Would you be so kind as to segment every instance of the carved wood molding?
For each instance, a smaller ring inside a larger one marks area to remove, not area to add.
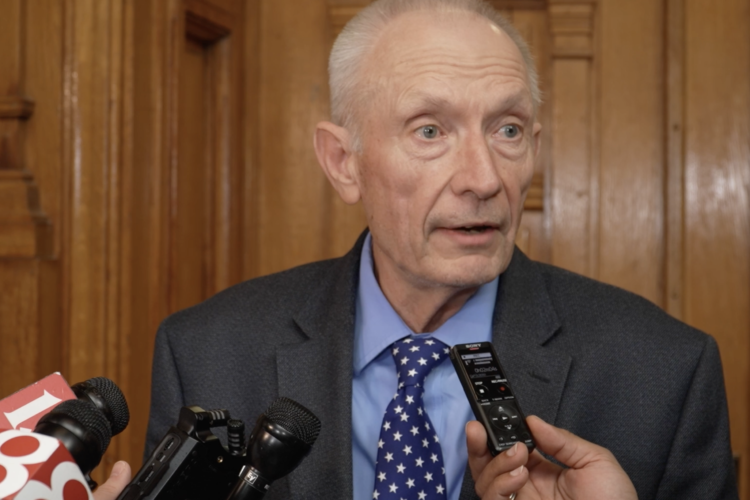
[[[224,9],[204,0],[185,0],[185,28],[187,36],[201,43],[213,43],[227,36],[231,33],[234,22],[232,15]]]
[[[552,37],[553,57],[586,58],[592,58],[594,53],[594,40],[593,42],[595,2],[584,0],[573,3],[556,1],[552,0],[549,9],[550,28]]]
[[[0,170],[0,258],[15,257],[43,257],[50,256],[52,252],[51,224],[40,208],[38,188],[31,173],[24,170]]]
[[[186,11],[186,23],[185,27],[187,36],[202,43],[212,43],[230,34],[230,30],[220,25],[216,24],[205,18],[201,17],[190,11]]]
[[[28,98],[19,96],[7,96],[3,97],[0,97],[0,118],[5,118],[28,119],[33,113],[35,104],[34,101]]]

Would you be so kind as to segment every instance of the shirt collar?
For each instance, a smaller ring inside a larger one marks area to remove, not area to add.
[[[353,367],[355,376],[385,349],[398,339],[414,334],[392,307],[384,295],[374,275],[371,245],[371,234],[368,234],[362,248],[359,273],[359,281],[356,305]],[[482,285],[460,310],[430,335],[450,346],[457,344],[491,340],[492,319],[494,310],[499,279],[496,277],[493,281]]]

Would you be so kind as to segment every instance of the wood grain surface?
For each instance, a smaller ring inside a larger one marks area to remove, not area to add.
[[[193,304],[239,281],[346,252],[366,224],[361,206],[344,206],[319,170],[311,144],[315,122],[328,118],[327,56],[336,33],[370,0],[35,0],[0,0],[0,245],[0,398],[57,369],[72,383],[101,374],[114,379],[125,392],[133,417],[129,428],[113,442],[96,477],[101,479],[118,457],[139,465],[148,415],[152,346],[158,323],[171,312]],[[529,41],[537,62],[544,99],[538,118],[543,125],[542,148],[516,243],[531,256],[639,293],[679,318],[713,335],[719,343],[725,370],[734,449],[739,458],[742,500],[750,500],[750,140],[750,0],[516,0],[495,2]]]

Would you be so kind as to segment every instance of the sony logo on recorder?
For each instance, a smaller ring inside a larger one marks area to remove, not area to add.
[[[11,430],[2,430],[0,434],[0,500],[94,500],[82,473],[65,447],[55,438],[25,431]]]

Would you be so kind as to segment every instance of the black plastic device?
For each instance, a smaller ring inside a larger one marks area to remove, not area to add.
[[[228,410],[204,410],[197,406],[181,407],[178,423],[172,426],[131,482],[119,496],[117,500],[261,500],[273,482],[293,471],[309,453],[320,432],[321,422],[311,411],[291,399],[280,397],[259,417],[247,443],[245,443],[245,424],[240,420],[231,419]],[[211,429],[227,427],[228,448],[224,447]]]
[[[211,429],[226,426],[230,418],[228,410],[214,410],[206,411],[196,405],[181,408],[177,424],[170,429],[131,482],[119,496],[117,500],[195,500],[224,499],[236,481],[239,472],[244,464],[244,452],[233,453],[223,447],[218,437],[213,434]]]
[[[517,442],[525,443],[530,452],[536,447],[525,421],[525,417],[512,391],[492,344],[488,342],[454,345],[450,351],[451,360],[457,373],[475,416],[484,426],[487,432],[489,451],[494,456],[510,448]]]

